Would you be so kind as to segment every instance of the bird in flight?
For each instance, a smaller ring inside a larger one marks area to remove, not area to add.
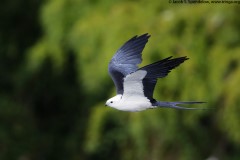
[[[140,68],[138,68],[138,64],[142,63],[142,52],[150,36],[147,33],[140,36],[135,36],[126,42],[115,54],[112,58],[109,64],[108,69],[110,75],[115,85],[117,91],[117,95],[107,100],[106,105],[107,106],[120,110],[133,112],[162,107],[168,108],[183,109],[198,109],[196,108],[187,108],[178,105],[187,104],[199,104],[205,102],[198,102],[194,101],[186,102],[168,102],[158,101],[153,98],[153,94],[156,83],[158,78],[162,78],[168,75],[170,71],[188,59],[187,57],[183,57],[175,58],[169,57],[164,59]]]

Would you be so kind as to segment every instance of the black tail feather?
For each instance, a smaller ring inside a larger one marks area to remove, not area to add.
[[[192,104],[202,104],[207,102],[189,101],[191,102],[163,102],[157,101],[152,104],[152,105],[158,107],[169,108],[180,109],[185,110],[189,110],[204,109],[208,109],[206,108],[191,108],[179,106],[177,105]]]

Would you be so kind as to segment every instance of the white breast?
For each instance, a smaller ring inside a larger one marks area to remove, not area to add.
[[[142,79],[146,76],[147,72],[143,70],[139,70],[135,72],[126,76],[124,79],[123,87],[124,89],[123,95],[121,100],[114,104],[114,108],[125,111],[141,111],[152,107],[151,103],[147,97],[145,97],[143,89]]]
[[[118,102],[114,107],[119,110],[128,111],[140,111],[145,110],[149,108],[151,108],[151,104],[149,100],[145,97],[135,96],[131,96],[133,97],[123,98],[119,101]]]

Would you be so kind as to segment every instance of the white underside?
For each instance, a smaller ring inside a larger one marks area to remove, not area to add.
[[[117,109],[120,110],[125,111],[129,111],[133,112],[145,110],[151,108],[152,108],[152,106],[150,102],[146,97],[140,96],[130,96],[126,97],[122,96],[124,97],[113,106],[112,107]]]
[[[147,72],[143,70],[139,70],[135,72],[126,76],[124,79],[123,88],[124,86],[124,92],[121,98],[117,101],[115,101],[112,105],[111,103],[111,107],[115,108],[119,110],[126,111],[132,111],[132,112],[136,111],[140,111],[152,108],[152,104],[151,103],[147,97],[145,97],[143,89],[142,79],[146,76]]]

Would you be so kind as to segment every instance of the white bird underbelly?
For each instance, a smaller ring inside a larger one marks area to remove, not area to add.
[[[117,109],[120,110],[125,111],[129,111],[133,112],[145,110],[151,108],[152,108],[152,104],[151,103],[146,97],[138,96],[132,96],[128,97],[124,97],[113,106],[112,107]]]

